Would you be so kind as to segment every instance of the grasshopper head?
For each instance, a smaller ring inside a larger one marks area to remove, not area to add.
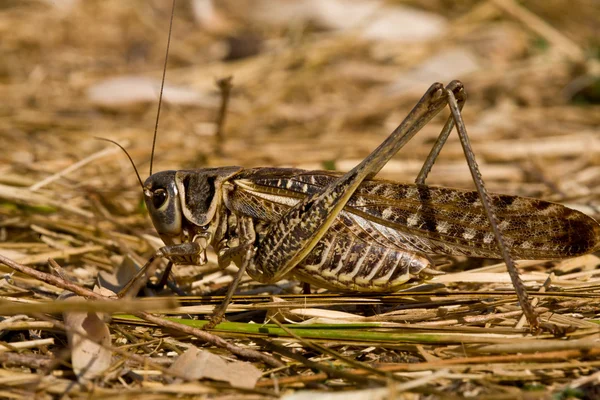
[[[192,241],[199,237],[204,237],[208,243],[211,243],[218,220],[218,209],[222,199],[221,188],[223,182],[240,171],[241,167],[224,167],[193,170],[167,171],[159,172],[150,176],[144,184],[144,194],[145,202],[156,230],[166,244],[176,244]]]
[[[154,226],[157,232],[166,244],[175,244],[180,243],[183,230],[181,203],[179,196],[179,191],[176,184],[176,171],[163,171],[152,175],[144,182],[144,199],[152,220]]]

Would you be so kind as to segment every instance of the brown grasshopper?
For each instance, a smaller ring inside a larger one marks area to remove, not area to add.
[[[344,173],[281,168],[261,168],[245,169],[237,166],[160,172],[153,174],[142,184],[145,201],[155,228],[165,244],[152,258],[164,257],[169,260],[168,271],[173,264],[204,264],[207,260],[205,251],[209,245],[217,252],[220,268],[235,263],[240,269],[212,325],[220,319],[243,273],[262,283],[273,283],[285,277],[294,277],[303,282],[338,291],[393,292],[411,278],[421,279],[435,273],[430,254],[441,254],[504,259],[525,314],[532,328],[538,327],[538,321],[512,259],[558,259],[576,256],[600,250],[600,225],[589,216],[558,204],[531,198],[487,193],[460,114],[467,97],[461,82],[454,81],[445,87],[439,83],[433,84],[404,120],[384,142],[351,171]],[[450,115],[414,184],[403,184],[374,178],[384,165],[427,123],[447,105],[450,109]],[[427,186],[425,180],[446,140],[455,125],[476,187],[477,191]]]

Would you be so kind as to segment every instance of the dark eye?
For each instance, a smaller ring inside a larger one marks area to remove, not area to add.
[[[166,201],[168,196],[166,191],[163,189],[156,189],[152,194],[152,203],[155,209],[159,209]]]

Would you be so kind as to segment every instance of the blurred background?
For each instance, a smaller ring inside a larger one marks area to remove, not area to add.
[[[351,169],[397,126],[431,83],[462,79],[470,96],[463,114],[485,180],[492,191],[538,197],[563,202],[597,216],[600,194],[600,3],[594,0],[475,1],[279,0],[177,0],[154,170],[213,166],[291,166],[310,169]],[[111,138],[126,146],[144,178],[147,174],[171,8],[169,0],[1,0],[0,7],[0,177],[3,220],[3,241],[9,225],[29,226],[20,219],[26,204],[44,212],[64,211],[66,206],[88,211],[99,221],[111,220],[125,227],[138,226],[152,233],[140,203],[141,194],[129,162],[115,146],[92,137]],[[381,177],[410,183],[414,179],[448,114],[442,113],[382,170]],[[430,177],[429,184],[473,188],[456,134],[452,135]],[[233,88],[221,138],[216,134],[221,95],[215,81],[231,75]],[[45,201],[12,192],[12,188],[30,188]]]

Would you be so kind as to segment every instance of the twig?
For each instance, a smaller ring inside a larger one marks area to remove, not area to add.
[[[430,375],[426,376],[398,385],[391,387],[396,393],[400,393],[411,390],[424,385],[428,383],[438,379],[443,378],[449,373],[449,369],[443,369],[435,372]]]
[[[0,308],[2,311],[2,315],[12,315],[40,313],[44,313],[53,314],[67,312],[80,312],[129,313],[150,310],[165,310],[177,308],[180,305],[176,298],[165,298],[155,299],[149,298],[147,299],[121,299],[117,302],[107,299],[91,302],[83,300],[78,300],[66,302],[59,301],[51,302],[43,302],[26,304],[10,301],[0,300]]]
[[[98,152],[94,153],[57,173],[56,173],[29,187],[29,191],[36,191],[45,186],[78,169],[95,160],[111,154],[116,153],[119,149],[112,147],[106,148]]]
[[[189,334],[215,346],[226,349],[236,355],[245,358],[257,360],[265,363],[273,367],[280,367],[285,364],[273,357],[251,349],[244,349],[229,343],[220,337],[199,329],[186,326],[166,320],[151,314],[143,312],[134,313],[134,315],[162,327],[175,330]],[[16,262],[0,254],[0,262],[17,271],[49,284],[53,285],[62,289],[70,291],[78,295],[98,300],[106,300],[108,298],[78,285],[55,276],[34,269]],[[49,260],[49,264],[55,264],[55,260]]]
[[[22,367],[24,366],[29,368],[36,369],[46,368],[52,365],[54,361],[54,358],[38,354],[24,354],[8,352],[2,352],[0,355],[0,362],[4,365],[18,367]]]
[[[166,320],[151,314],[143,312],[140,312],[133,315],[165,328],[171,329],[186,333],[203,340],[211,344],[225,349],[238,356],[248,359],[253,359],[264,363],[273,367],[283,367],[285,364],[275,358],[252,349],[245,349],[234,345],[217,336],[200,329],[195,328],[178,323]]]
[[[382,371],[356,360],[351,359],[340,354],[334,350],[308,340],[294,333],[293,331],[282,324],[276,318],[272,318],[269,320],[282,329],[289,335],[304,345],[308,347],[333,357],[347,364],[352,367],[366,371],[378,376],[380,376],[389,380],[405,381],[401,378],[393,375],[393,374]]]
[[[219,112],[217,119],[216,142],[215,151],[218,156],[223,155],[224,133],[223,135],[229,100],[232,87],[232,76],[228,76],[217,80],[216,83],[221,93],[221,102]]]
[[[63,200],[59,200],[42,194],[33,192],[28,189],[12,186],[0,184],[0,198],[19,204],[38,206],[49,206],[90,219],[94,217],[93,213],[75,206],[72,206]]]
[[[337,369],[336,368],[309,360],[304,357],[285,347],[259,338],[257,341],[265,346],[270,348],[274,351],[286,357],[297,361],[310,368],[322,371],[319,375],[321,381],[328,379],[330,376],[339,378],[354,382],[365,384],[366,383],[376,382],[385,383],[386,381],[378,377],[376,378],[368,378],[364,376],[366,372],[365,370],[359,370],[362,374],[355,371],[350,372]],[[261,385],[262,381],[257,384],[257,386],[269,386],[267,385]]]
[[[492,0],[493,3],[504,11],[522,22],[525,26],[533,31],[558,48],[573,61],[578,62],[585,60],[585,55],[582,49],[574,42],[536,15],[513,0]]]
[[[510,363],[539,362],[557,360],[575,360],[600,356],[600,349],[596,348],[591,349],[568,350],[529,354],[517,354],[494,356],[486,356],[470,357],[447,359],[431,362],[408,364],[402,364],[384,365],[379,367],[380,371],[397,372],[422,371],[436,369],[445,369],[449,367],[458,368],[468,370],[470,365],[481,364]],[[300,382],[310,382],[321,381],[327,378],[327,374],[323,373],[319,373],[310,376],[292,377],[281,377],[277,379],[279,385]],[[258,382],[257,387],[264,387],[273,386],[275,382],[269,378]],[[350,370],[351,373],[362,375],[369,373],[364,370]]]
[[[34,340],[9,343],[0,344],[0,352],[10,351],[14,351],[33,348],[48,345],[54,344],[54,338],[48,338],[46,339],[40,339]]]

